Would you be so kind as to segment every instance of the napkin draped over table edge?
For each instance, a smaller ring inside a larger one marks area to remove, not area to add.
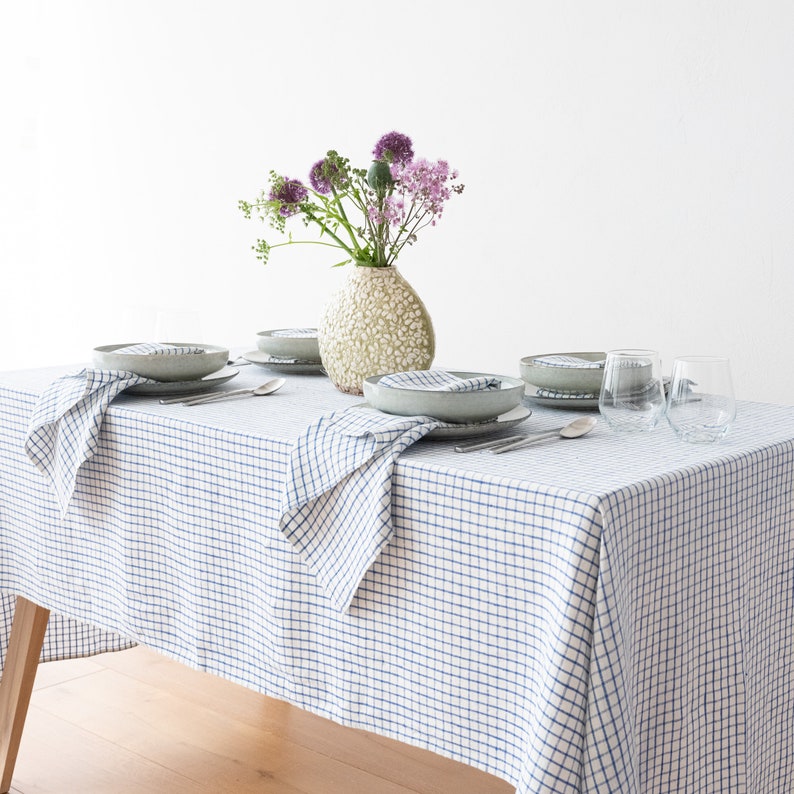
[[[23,447],[28,457],[52,486],[63,518],[66,513],[74,491],[78,471],[81,465],[92,457],[96,450],[101,425],[108,406],[119,393],[135,385],[151,382],[149,378],[125,371],[86,369],[60,377],[47,387],[35,404]]]
[[[291,451],[278,526],[317,578],[335,608],[346,613],[364,575],[392,537],[391,496],[393,466],[403,450],[446,422],[426,416],[397,416],[370,409],[349,409],[322,416],[302,433]],[[95,454],[104,414],[114,398],[125,389],[152,380],[129,372],[87,368],[61,377],[48,386],[35,404],[24,444],[26,454],[52,486],[63,518],[69,508],[80,466]],[[482,383],[471,388],[489,388],[489,383]]]
[[[105,370],[87,367],[77,372],[62,376],[49,385],[36,402],[28,428],[24,444],[25,453],[46,479],[52,484],[62,517],[66,515],[73,493],[80,466],[92,457],[95,451],[102,422],[108,406],[119,393],[133,386],[157,381],[125,370]],[[114,350],[114,354],[145,355],[150,356],[201,354],[207,351],[201,346],[143,342],[125,346]]]
[[[391,508],[392,475],[397,458],[408,447],[434,429],[449,424],[428,416],[397,416],[370,409],[353,408],[322,416],[299,437],[290,454],[279,526],[314,575],[336,609],[343,613],[347,611],[364,576],[393,535]],[[440,391],[470,392],[500,388],[500,379],[489,376],[462,378],[440,370],[421,370],[385,375],[378,382],[386,387]]]
[[[349,409],[322,416],[301,435],[291,451],[279,527],[314,575],[336,609],[343,613],[347,611],[365,574],[392,537],[391,492],[394,465],[401,452],[444,422],[425,416],[396,416],[369,409]]]

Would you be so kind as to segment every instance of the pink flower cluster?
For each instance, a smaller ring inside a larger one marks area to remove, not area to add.
[[[443,213],[444,205],[454,192],[458,193],[462,192],[463,186],[449,184],[459,175],[456,171],[450,172],[448,163],[442,159],[434,163],[422,158],[413,161],[393,163],[391,167],[392,177],[395,183],[393,193],[385,197],[382,207],[369,206],[369,218],[375,223],[387,223],[392,226],[404,226],[417,222],[434,225]]]

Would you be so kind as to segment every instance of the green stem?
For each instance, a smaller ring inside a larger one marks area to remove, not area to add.
[[[270,249],[292,245],[301,245],[305,244],[312,245],[317,245],[336,248],[342,248],[353,258],[355,258],[354,252],[349,249],[348,247],[343,244],[337,244],[314,240],[290,240],[284,242],[273,244],[268,246]]]
[[[353,257],[354,251],[345,243],[332,231],[327,226],[327,225],[314,216],[306,216],[311,220],[319,225],[323,231],[323,233],[327,233],[332,239],[336,241],[336,245],[329,243],[322,243],[334,247],[340,247]],[[304,242],[309,243],[315,241],[297,241],[302,243]],[[356,246],[355,246],[355,251],[360,249]]]
[[[392,247],[391,255],[389,259],[389,263],[393,262],[410,239],[415,236],[418,232],[432,221],[432,216],[426,221],[422,223],[427,213],[416,214],[415,218],[410,217],[416,212],[416,207],[413,203],[408,213],[406,220]],[[407,225],[413,221],[413,226],[409,229]],[[403,237],[402,242],[399,242],[401,237]]]
[[[357,252],[361,250],[345,211],[334,186],[331,184],[331,188],[334,203],[338,209],[338,214],[341,221],[348,233]]]

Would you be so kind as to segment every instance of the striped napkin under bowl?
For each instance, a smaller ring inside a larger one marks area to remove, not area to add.
[[[98,370],[130,372],[153,380],[168,382],[197,380],[221,369],[226,365],[229,357],[229,348],[215,345],[188,343],[127,343],[95,347],[93,351],[93,364]]]
[[[511,410],[519,405],[524,394],[525,384],[521,379],[506,376],[472,372],[448,372],[441,370],[421,370],[417,371],[374,376],[366,379],[363,384],[364,395],[371,406],[386,413],[404,416],[425,416],[451,423],[466,424],[489,421]]]

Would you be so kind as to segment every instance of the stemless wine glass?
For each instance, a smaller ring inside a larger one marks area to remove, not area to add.
[[[659,354],[652,350],[635,349],[631,350],[614,350],[607,353],[601,390],[599,398],[599,411],[611,429],[620,432],[637,432],[653,430],[663,415],[666,407]]]
[[[727,358],[706,356],[689,356],[676,358],[673,363],[667,413],[669,423],[679,438],[685,441],[706,443],[718,441],[725,436],[735,417],[736,409],[729,362]]]

